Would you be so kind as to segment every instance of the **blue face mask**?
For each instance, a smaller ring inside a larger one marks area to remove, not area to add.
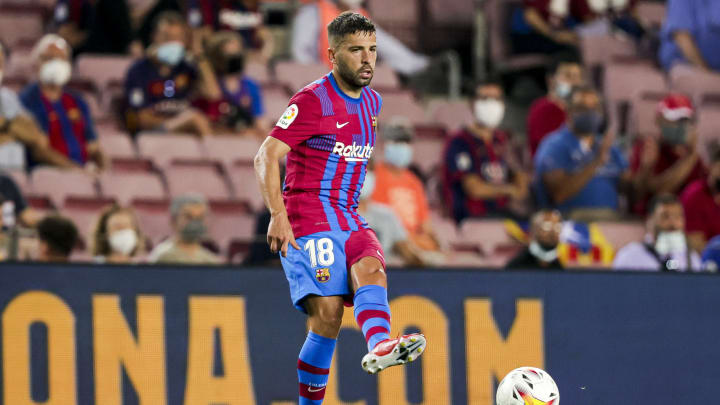
[[[399,168],[404,168],[408,167],[411,162],[412,158],[412,150],[411,146],[407,143],[396,143],[387,143],[385,146],[384,156],[387,163]]]
[[[181,62],[185,55],[185,48],[183,44],[179,42],[171,42],[158,46],[157,51],[157,57],[160,62],[173,66],[174,66]]]

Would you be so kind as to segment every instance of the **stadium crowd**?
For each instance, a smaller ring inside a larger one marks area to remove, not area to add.
[[[385,0],[1,0],[0,5],[0,204],[1,208],[0,259],[110,263],[243,264],[277,264],[264,239],[270,218],[260,197],[252,166],[253,156],[296,90],[328,72],[326,24],[341,12],[353,9],[376,20],[379,60],[372,85],[383,95],[378,147],[367,174],[357,208],[378,235],[391,265],[518,268],[605,268],[659,271],[716,271],[720,261],[720,15],[720,1],[693,0],[446,0],[389,2]],[[453,59],[460,59],[463,98],[451,98]]]

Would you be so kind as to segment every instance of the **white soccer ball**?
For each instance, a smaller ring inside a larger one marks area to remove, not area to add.
[[[538,368],[528,367],[521,367],[512,371],[502,379],[498,387],[496,395],[496,405],[559,405],[559,391],[556,384],[550,375],[546,372]]]

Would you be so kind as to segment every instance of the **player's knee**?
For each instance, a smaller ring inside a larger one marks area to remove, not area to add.
[[[312,317],[316,323],[321,325],[329,330],[339,329],[342,322],[343,312],[343,306],[338,307],[327,305],[325,306],[320,306],[317,310]]]

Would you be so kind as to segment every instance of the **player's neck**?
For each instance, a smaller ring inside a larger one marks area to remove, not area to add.
[[[333,75],[341,91],[346,95],[352,98],[359,98],[362,93],[362,87],[356,87],[351,85],[344,81],[342,77],[333,68]]]

